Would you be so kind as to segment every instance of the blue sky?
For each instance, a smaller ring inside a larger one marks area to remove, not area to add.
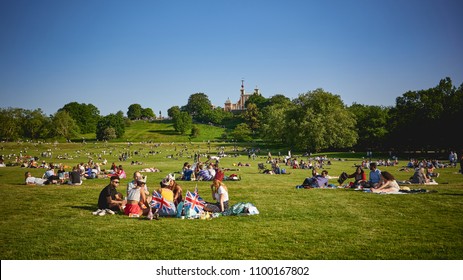
[[[266,98],[281,93],[292,99],[303,93],[320,88],[340,96],[347,106],[355,102],[368,105],[394,105],[396,98],[407,91],[425,89],[436,86],[441,78],[450,77],[457,87],[463,82],[463,2],[443,0],[399,1],[308,1],[287,0],[283,1],[237,0],[153,1],[57,0],[0,0],[0,107],[41,108],[47,114],[52,114],[69,102],[92,103],[105,115],[122,110],[125,114],[129,105],[135,103],[166,115],[167,109],[175,105],[185,105],[190,95],[199,92],[205,93],[214,105],[222,107],[227,98],[237,102],[242,78],[247,91],[251,91],[257,86]]]

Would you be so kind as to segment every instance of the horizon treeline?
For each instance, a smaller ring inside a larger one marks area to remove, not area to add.
[[[318,152],[324,150],[370,149],[381,150],[456,150],[462,148],[462,142],[457,135],[463,119],[463,84],[458,87],[454,86],[450,78],[446,76],[437,86],[425,90],[409,91],[396,98],[395,106],[366,105],[354,103],[350,106],[344,104],[340,96],[327,92],[320,88],[301,94],[292,100],[281,94],[267,98],[255,93],[245,102],[246,110],[239,112],[226,112],[220,107],[213,107],[207,95],[203,93],[191,94],[185,106],[173,106],[168,111],[168,115],[172,120],[174,128],[179,134],[191,134],[192,139],[200,133],[195,123],[211,124],[223,127],[226,131],[219,140],[247,142],[258,140],[269,144],[282,145],[294,150],[310,152]],[[41,109],[29,110],[18,108],[0,108],[0,140],[5,141],[14,141],[20,139],[41,140],[52,139],[69,141],[83,134],[94,133],[97,140],[109,140],[123,138],[125,131],[125,127],[135,120],[153,120],[156,116],[151,108],[144,108],[137,104],[132,104],[128,107],[126,117],[122,111],[101,116],[98,108],[91,104],[72,102],[65,105],[54,114],[46,116]]]

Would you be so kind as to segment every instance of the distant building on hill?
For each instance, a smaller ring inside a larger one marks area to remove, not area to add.
[[[227,101],[224,104],[224,110],[230,112],[239,112],[244,111],[246,110],[245,103],[249,98],[251,95],[256,94],[260,95],[259,89],[257,87],[255,88],[253,93],[246,93],[244,87],[244,80],[242,80],[242,82],[240,92],[240,98],[236,103],[232,103],[228,97]]]

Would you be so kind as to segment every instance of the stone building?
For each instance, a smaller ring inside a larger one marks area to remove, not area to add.
[[[242,80],[242,82],[240,92],[240,97],[238,101],[236,103],[232,103],[228,97],[227,101],[224,104],[224,109],[225,111],[234,112],[246,111],[245,103],[249,98],[251,95],[256,94],[260,95],[259,89],[257,87],[255,88],[253,93],[246,93],[245,91],[244,84],[244,80]]]

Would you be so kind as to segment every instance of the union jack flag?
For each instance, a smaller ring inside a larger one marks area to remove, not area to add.
[[[152,199],[150,203],[151,207],[154,208],[159,209],[163,212],[167,213],[171,212],[172,208],[172,206],[168,201],[163,198],[161,194],[156,191],[153,191]]]
[[[203,209],[205,202],[199,195],[197,192],[193,193],[192,193],[189,191],[187,191],[184,204],[184,207],[190,207],[188,208],[193,209],[198,213],[204,212],[203,211]]]

